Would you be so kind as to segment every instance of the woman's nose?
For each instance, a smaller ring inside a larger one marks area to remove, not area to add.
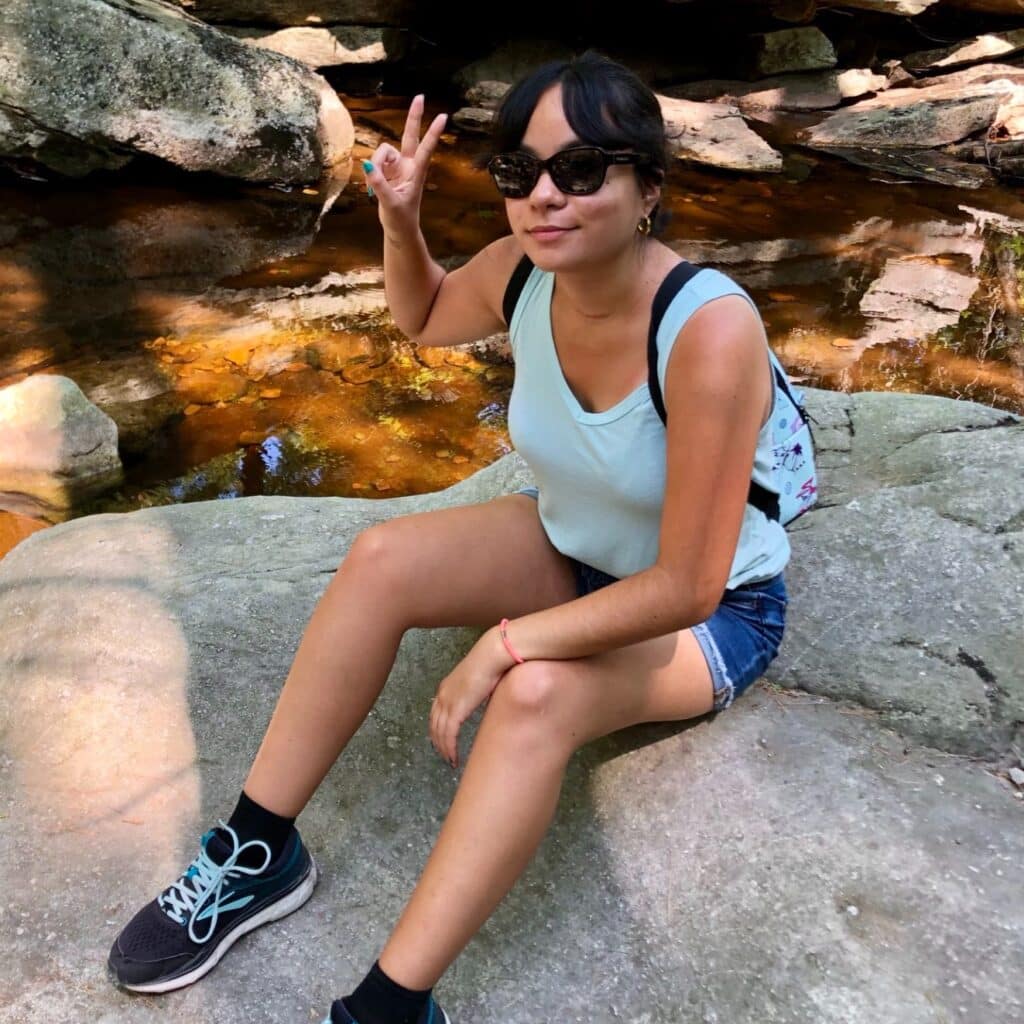
[[[553,199],[562,198],[563,194],[557,187],[546,169],[542,169],[538,178],[530,195],[531,200],[548,203]]]

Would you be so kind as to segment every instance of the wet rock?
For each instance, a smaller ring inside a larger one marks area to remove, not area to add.
[[[762,77],[787,72],[808,71],[834,67],[837,62],[835,51],[827,36],[816,26],[806,26],[755,35],[752,39],[755,51],[754,66],[758,75]]]
[[[874,11],[885,14],[910,17],[920,14],[941,0],[844,0],[837,6]]]
[[[0,390],[0,508],[52,522],[65,520],[76,505],[119,484],[124,477],[117,447],[117,428],[113,420],[89,401],[72,379],[55,375],[39,374]]]
[[[488,134],[494,121],[495,109],[491,108],[471,107],[462,107],[455,111],[451,118],[453,124],[461,130],[469,133]]]
[[[312,24],[381,25],[401,26],[407,24],[414,8],[413,0],[169,0],[185,9],[192,15],[207,22],[237,23],[254,25],[299,26]]]
[[[838,106],[845,100],[850,100],[883,90],[889,86],[885,76],[875,74],[868,69],[847,69],[804,75],[782,75],[757,81],[711,80],[664,88],[664,95],[695,101],[734,102],[741,111],[770,110],[792,111],[826,109]]]
[[[777,172],[782,170],[782,156],[748,126],[735,106],[726,104],[698,103],[659,95],[659,101],[670,139],[670,146],[676,158],[728,169],[756,172]]]
[[[957,323],[961,312],[967,308],[980,283],[977,277],[959,272],[935,259],[908,256],[888,260],[879,277],[872,281],[859,303],[860,312],[869,319],[870,326],[861,339],[861,347],[902,339],[924,340],[943,328]]]
[[[1024,28],[1008,31],[987,33],[946,47],[915,52],[902,57],[902,64],[912,71],[921,72],[945,70],[1006,57],[1024,50]]]
[[[302,62],[312,68],[385,64],[402,58],[406,52],[407,34],[387,27],[334,25],[328,28],[298,27],[269,31],[257,28],[222,25],[220,30],[251,45],[276,52]]]
[[[37,163],[61,174],[80,174],[96,166],[119,167],[136,152],[158,157],[191,171],[204,171],[254,181],[309,182],[350,157],[353,141],[352,118],[324,79],[275,53],[247,46],[167,4],[149,0],[65,0],[59,5],[10,0],[0,10],[0,111],[30,118],[37,131],[29,138],[22,130],[14,157],[31,156]],[[0,139],[13,137],[0,126]]]
[[[245,377],[235,373],[198,370],[191,367],[185,367],[174,383],[175,390],[192,402],[198,404],[213,404],[220,401],[231,401],[245,394],[249,383]]]
[[[894,89],[831,114],[818,124],[800,133],[804,142],[814,148],[838,147],[927,148],[949,145],[988,128],[995,119],[1000,107],[1024,96],[1024,69],[1013,69],[1017,73],[1010,77],[1003,75],[987,80],[985,69],[972,76],[950,75],[916,87]]]
[[[967,161],[979,158],[973,145],[969,150],[954,153],[937,150],[888,149],[859,147],[815,147],[820,151],[839,157],[859,166],[882,172],[899,182],[909,180],[919,180],[966,189],[984,188],[994,184],[995,178],[989,167]]]

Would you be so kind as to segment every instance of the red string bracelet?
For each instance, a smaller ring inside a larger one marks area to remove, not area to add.
[[[507,636],[506,629],[509,619],[504,617],[500,623],[499,629],[504,644],[508,652],[513,658],[516,663],[520,664],[524,663],[524,659],[518,655],[512,646]]]

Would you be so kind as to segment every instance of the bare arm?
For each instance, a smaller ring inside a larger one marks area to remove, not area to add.
[[[680,332],[666,371],[665,399],[668,416],[666,447],[667,470],[658,559],[653,566],[580,598],[512,620],[506,631],[515,649],[526,659],[572,659],[632,644],[701,623],[716,609],[726,584],[739,537],[762,416],[771,386],[765,370],[763,326],[745,299],[729,296],[710,301],[690,318]],[[502,647],[494,627],[494,648]]]

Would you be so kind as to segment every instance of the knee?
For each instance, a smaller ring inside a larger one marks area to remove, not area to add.
[[[515,718],[537,729],[548,728],[556,723],[561,704],[560,695],[565,690],[560,685],[562,672],[559,662],[539,660],[516,665],[503,676],[492,696],[491,702],[501,714]]]
[[[390,523],[386,522],[372,526],[360,532],[350,546],[340,566],[347,572],[357,571],[372,579],[388,578],[404,559],[402,533]]]

